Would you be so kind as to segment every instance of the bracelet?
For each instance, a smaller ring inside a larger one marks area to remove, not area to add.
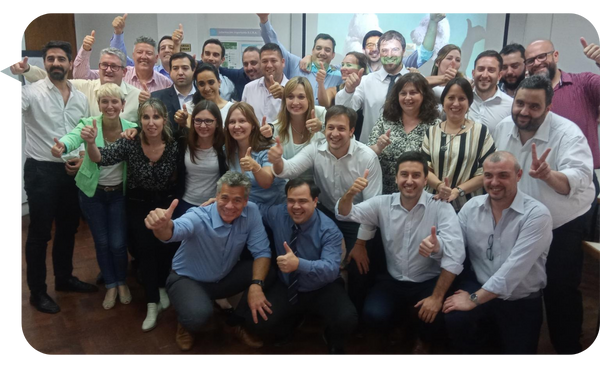
[[[259,168],[257,171],[250,171],[254,174],[255,174],[259,172],[262,168],[260,165]]]

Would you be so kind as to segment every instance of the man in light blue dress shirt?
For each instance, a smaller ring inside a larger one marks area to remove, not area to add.
[[[484,173],[484,187],[488,194],[472,198],[461,210],[458,216],[472,268],[468,270],[456,293],[445,300],[443,308],[447,327],[454,348],[463,353],[480,353],[486,338],[495,335],[500,338],[502,354],[536,354],[543,316],[542,307],[542,290],[546,285],[546,260],[552,239],[552,218],[548,209],[540,202],[519,190],[517,185],[523,173],[516,158],[508,151],[496,151],[486,159],[483,165]],[[485,322],[490,322],[497,327],[499,333]]]
[[[357,324],[357,313],[345,290],[344,282],[340,275],[340,264],[342,249],[342,233],[331,219],[316,208],[320,191],[313,182],[298,178],[288,182],[285,188],[287,195],[287,203],[270,207],[264,214],[262,221],[273,230],[279,278],[266,292],[267,298],[271,303],[273,312],[266,321],[260,321],[256,324],[248,323],[248,329],[254,330],[258,334],[279,341],[289,338],[295,323],[306,313],[316,314],[322,317],[325,328],[324,334],[330,353],[344,353],[344,342]]]
[[[396,179],[400,193],[377,196],[353,205],[353,197],[372,184],[364,177],[359,177],[336,205],[336,215],[339,220],[356,222],[380,227],[388,272],[377,276],[375,284],[367,295],[362,316],[366,327],[374,332],[389,333],[395,320],[408,319],[410,315],[399,315],[398,310],[402,307],[411,307],[417,309],[419,320],[416,327],[418,339],[414,351],[424,352],[442,335],[443,318],[440,312],[448,289],[457,275],[461,273],[465,256],[463,239],[456,214],[449,203],[433,199],[432,195],[424,191],[428,170],[427,161],[420,152],[410,151],[400,155],[397,161],[397,174]]]
[[[255,321],[259,316],[267,320],[267,313],[271,313],[270,304],[263,292],[264,282],[269,269],[271,253],[267,236],[257,206],[248,200],[251,184],[249,179],[241,173],[230,171],[222,176],[217,183],[217,202],[205,207],[194,207],[176,220],[170,220],[177,203],[175,199],[169,209],[157,209],[150,212],[146,219],[146,226],[153,231],[155,236],[163,242],[183,242],[173,258],[172,271],[167,280],[166,286],[169,297],[178,315],[179,324],[176,340],[181,347],[180,342],[193,340],[191,333],[197,332],[207,323],[213,312],[212,300],[230,297],[247,289],[247,304]],[[255,261],[239,260],[244,247],[248,248]],[[239,326],[235,326],[236,337],[246,336]],[[246,301],[242,300],[237,307],[245,308]],[[191,348],[189,342],[186,347]]]

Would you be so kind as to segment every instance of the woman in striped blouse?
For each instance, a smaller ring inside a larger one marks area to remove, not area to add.
[[[442,103],[447,119],[429,129],[423,141],[422,150],[428,159],[429,165],[428,185],[436,194],[435,198],[451,202],[457,212],[473,195],[482,194],[483,176],[483,162],[488,155],[495,151],[495,146],[489,131],[485,125],[472,121],[465,117],[473,100],[473,92],[470,84],[465,78],[456,78],[448,82],[441,96]]]

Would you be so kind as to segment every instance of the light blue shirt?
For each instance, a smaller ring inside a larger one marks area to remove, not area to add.
[[[351,211],[346,217],[339,214],[339,200],[336,206],[335,211],[337,219],[343,221],[351,221],[380,227],[388,271],[392,277],[399,281],[422,282],[432,279],[440,274],[442,268],[456,275],[462,273],[465,254],[463,238],[460,229],[457,216],[452,206],[446,202],[434,200],[430,193],[423,191],[417,204],[409,211],[402,206],[400,199],[400,193],[376,196],[358,204],[354,204]],[[419,254],[419,246],[422,240],[431,235],[431,226],[436,226],[437,236],[441,251],[426,258]]]
[[[127,59],[126,66],[134,66],[134,61],[128,56],[126,48],[124,41],[124,34],[113,34],[110,41],[110,46],[118,49],[122,51],[125,55]],[[170,79],[171,79],[169,72],[162,66],[162,62],[157,65],[154,65],[153,70],[157,72]]]
[[[288,79],[298,76],[306,77],[311,84],[315,99],[315,104],[318,104],[317,94],[318,86],[316,79],[316,74],[318,70],[314,65],[311,65],[311,72],[304,72],[300,69],[299,65],[301,58],[290,53],[278,40],[277,35],[268,20],[265,24],[260,24],[262,38],[265,43],[275,43],[281,48],[282,54],[285,61],[284,73]],[[330,66],[329,65],[324,83],[326,88],[335,87],[342,83],[341,73],[339,69],[335,69]]]
[[[178,275],[187,277],[200,282],[218,282],[228,275],[237,262],[246,244],[254,259],[271,257],[268,238],[262,222],[258,208],[254,203],[249,202],[240,215],[230,224],[224,222],[217,210],[217,202],[205,207],[192,207],[184,215],[173,221],[173,236],[166,242],[183,242],[172,260],[172,268]]]
[[[297,239],[295,243],[297,250],[296,256],[300,259],[297,271],[297,278],[299,285],[298,291],[305,292],[319,289],[336,280],[339,276],[339,268],[342,250],[341,246],[343,237],[341,232],[332,220],[316,208],[309,221],[299,225],[300,229]],[[270,207],[264,215],[263,220],[273,231],[275,246],[277,255],[285,255],[286,251],[283,245],[284,241],[290,244],[294,222],[287,211],[287,203]],[[289,285],[289,274],[278,272],[281,280],[285,285]]]
[[[547,282],[545,267],[546,260],[552,239],[552,218],[547,208],[540,202],[519,190],[510,207],[504,210],[500,220],[496,225],[488,195],[477,196],[468,201],[458,214],[460,224],[473,269],[482,288],[497,295],[502,299],[513,300],[521,299],[544,288]],[[493,260],[488,259],[488,247],[492,243],[491,252]]]

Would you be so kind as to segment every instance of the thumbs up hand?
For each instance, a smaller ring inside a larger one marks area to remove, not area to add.
[[[65,150],[65,145],[56,138],[54,138],[55,145],[51,148],[51,154],[55,157],[60,159]]]
[[[316,80],[318,84],[324,84],[325,78],[326,80],[327,71],[324,66],[323,62],[319,61],[319,69],[316,75]]]
[[[179,45],[182,43],[184,36],[183,28],[182,24],[179,24],[179,28],[173,31],[172,35],[172,39],[175,46]]]
[[[380,154],[386,147],[392,143],[391,138],[391,129],[388,129],[385,134],[383,134],[378,137],[376,145],[379,150]]]
[[[358,72],[358,73],[349,74],[345,82],[345,89],[347,93],[354,93],[355,89],[359,86],[364,72],[364,68],[361,68]]]
[[[280,269],[283,273],[289,273],[293,272],[297,270],[299,264],[299,260],[298,258],[291,249],[285,241],[284,246],[285,254],[277,257],[277,264]]]
[[[361,192],[368,186],[368,182],[369,182],[367,178],[369,173],[369,169],[366,169],[363,176],[356,179],[351,187],[348,191],[347,193],[350,195],[354,196]]]
[[[141,84],[142,86],[142,90],[141,90],[138,98],[139,104],[143,104],[146,101],[151,97],[151,95],[146,84],[147,83],[142,82]]]
[[[30,67],[28,63],[28,56],[24,57],[22,61],[10,66],[10,70],[13,75],[20,75],[28,71],[29,71]]]
[[[422,241],[419,246],[419,254],[424,257],[430,257],[432,253],[438,253],[440,250],[439,242],[437,236],[436,227],[432,225],[431,230],[431,234]]]
[[[261,125],[260,130],[260,132],[264,137],[269,139],[272,138],[273,134],[274,134],[273,130],[269,124],[267,124],[267,120],[266,116],[263,116]]]
[[[437,185],[436,189],[437,193],[434,197],[434,199],[448,200],[452,193],[452,189],[450,186],[449,178],[445,177],[443,181]]]
[[[113,20],[112,24],[114,31],[115,34],[122,34],[125,26],[125,22],[127,17],[127,13],[122,16],[118,16]]]
[[[248,147],[248,148],[244,157],[240,159],[240,168],[244,171],[248,172],[249,171],[253,173],[257,173],[262,167],[251,157],[252,147]]]
[[[158,230],[165,229],[168,225],[171,220],[174,211],[178,204],[178,199],[174,199],[168,209],[157,208],[151,211],[147,216],[144,221],[147,228],[151,230]]]
[[[92,47],[95,41],[95,30],[92,30],[91,34],[86,36],[83,41],[82,48],[86,51],[91,51],[92,49]]]
[[[283,95],[283,93],[284,87],[279,84],[279,83],[275,81],[273,75],[270,75],[269,78],[271,86],[268,89],[272,96],[277,99],[281,99]]]
[[[319,132],[322,128],[323,125],[320,119],[316,118],[315,110],[313,108],[311,111],[311,119],[307,120],[305,125],[309,132],[311,133],[315,132]]]
[[[587,42],[584,37],[580,37],[580,41],[584,49],[583,51],[585,56],[590,59],[596,62],[600,67],[600,46],[597,45],[593,43],[589,44]]]
[[[185,128],[188,126],[187,123],[189,116],[186,105],[184,104],[182,109],[178,110],[174,115],[174,119],[175,121],[180,127]]]
[[[89,144],[95,144],[95,140],[97,136],[97,130],[98,132],[97,126],[95,118],[93,121],[93,125],[91,126],[84,126],[80,134],[81,138],[87,142]]]
[[[276,137],[276,144],[269,149],[268,155],[268,159],[273,165],[282,161],[283,151],[282,145],[281,145],[279,137]]]

